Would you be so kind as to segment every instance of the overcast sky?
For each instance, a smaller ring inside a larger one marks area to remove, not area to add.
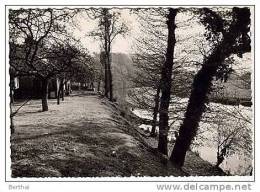
[[[192,53],[188,53],[189,58],[192,60],[202,61],[203,57],[199,52],[199,41],[205,41],[203,34],[205,31],[204,27],[199,22],[193,21],[188,21],[193,23],[185,22],[190,19],[191,15],[187,15],[187,13],[178,13],[176,17],[176,22],[181,24],[177,24],[176,33],[176,37],[177,41],[183,39],[190,37],[195,37],[196,41],[193,38],[181,43],[176,42],[176,46],[175,53],[178,59],[188,54],[185,51],[197,50]],[[139,23],[136,15],[130,14],[129,9],[120,9],[121,15],[121,20],[126,23],[130,30],[125,37],[119,36],[116,37],[112,44],[112,52],[119,52],[129,54],[134,53],[135,50],[133,48],[135,43],[135,39],[146,35],[141,32]],[[76,23],[76,27],[74,31],[75,37],[79,39],[83,46],[87,48],[91,52],[100,52],[100,42],[92,37],[88,36],[89,33],[97,28],[97,21],[92,20],[88,17],[86,13],[82,12],[74,18],[74,23]],[[240,64],[233,67],[235,68],[251,68],[251,54],[247,53],[242,59],[235,57],[235,61]]]
[[[74,31],[75,38],[79,38],[82,43],[83,46],[87,48],[91,52],[100,52],[100,42],[92,37],[88,36],[89,33],[97,28],[97,21],[95,21],[89,18],[86,13],[82,12],[74,19],[74,23],[76,23],[76,27]],[[133,43],[134,37],[137,33],[138,35],[138,30],[137,23],[135,15],[131,14],[131,16],[128,9],[122,9],[120,10],[121,14],[121,18],[122,22],[126,23],[130,30],[129,31],[125,37],[124,37],[120,35],[115,38],[112,44],[112,52],[131,53],[131,48]]]

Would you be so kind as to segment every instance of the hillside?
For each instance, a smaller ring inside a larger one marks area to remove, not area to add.
[[[229,77],[226,82],[221,81],[217,80],[214,81],[214,87],[212,92],[209,96],[211,101],[218,102],[226,104],[237,104],[237,102],[241,102],[248,106],[250,106],[252,96],[251,85],[251,73],[246,70],[243,72],[239,71],[239,73],[235,70]],[[129,55],[122,53],[112,53],[112,59],[113,81],[115,89],[115,94],[117,99],[125,98],[126,94],[127,94],[126,90],[134,86],[132,83],[131,78],[134,77],[134,69],[135,67],[131,59],[131,55]],[[177,74],[176,81],[178,81],[177,86],[175,81],[172,82],[173,86],[172,87],[174,94],[179,94],[176,96],[184,97],[188,97],[190,92],[191,87],[195,72],[193,73],[186,69],[181,69]],[[180,80],[184,85],[179,85]]]

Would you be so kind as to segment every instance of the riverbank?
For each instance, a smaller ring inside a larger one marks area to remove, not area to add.
[[[140,123],[140,117],[136,116],[131,110],[128,110],[120,108],[117,104],[113,103],[107,101],[105,104],[114,109],[113,114],[113,118],[116,119],[122,123],[123,122],[128,129],[129,132],[145,146],[146,146],[147,150],[150,151],[156,155],[162,156],[163,155],[158,154],[157,150],[158,142],[158,138],[150,137],[148,132],[144,129],[140,129],[139,125]],[[226,176],[227,174],[220,168],[216,167],[209,162],[201,158],[198,153],[193,152],[189,150],[187,153],[185,163],[182,169],[186,174],[186,176]],[[163,156],[161,161],[163,163],[172,166],[170,162],[167,157]],[[169,154],[170,154],[173,147],[173,142],[169,142]]]

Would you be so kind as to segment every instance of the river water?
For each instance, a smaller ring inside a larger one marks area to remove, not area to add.
[[[226,158],[220,166],[224,171],[233,175],[249,175],[252,168],[252,139],[253,133],[252,114],[252,110],[250,107],[225,105],[214,103],[210,103],[207,107],[206,111],[203,115],[202,121],[200,123],[197,136],[193,142],[191,150],[199,154],[201,158],[213,164],[215,164],[217,160],[217,150],[219,145],[226,139],[232,138],[230,149]],[[169,124],[171,124],[168,138],[169,142],[174,142],[175,138],[174,131],[178,131],[183,118],[183,110],[176,110],[176,104],[170,106],[170,110],[173,111],[170,115],[170,119]],[[136,115],[143,118],[152,119],[152,113],[145,110],[135,108],[133,111]],[[178,100],[179,105],[178,109],[182,108],[186,109],[187,99],[179,99]],[[139,127],[144,130],[151,130],[151,126],[142,124]],[[173,112],[178,111],[180,112]]]

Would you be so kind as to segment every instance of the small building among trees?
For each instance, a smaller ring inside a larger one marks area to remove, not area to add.
[[[38,78],[34,76],[25,76],[21,77],[17,77],[13,79],[13,81],[15,85],[14,90],[13,88],[14,99],[30,99],[28,98],[36,99],[40,99],[42,95],[42,81]],[[48,88],[48,97],[49,99],[53,99],[57,98],[60,85],[61,85],[60,81],[61,81],[58,77],[54,77],[49,81]],[[63,90],[67,95],[71,92],[70,85],[70,81],[67,81],[63,86]]]

